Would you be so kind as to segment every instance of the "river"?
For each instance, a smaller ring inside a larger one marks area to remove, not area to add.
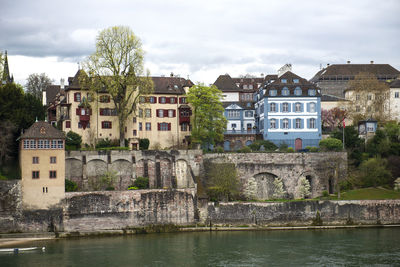
[[[372,229],[342,229],[320,230],[266,231],[212,232],[150,234],[95,238],[63,239],[57,240],[39,241],[23,245],[19,247],[36,246],[45,246],[46,250],[42,252],[0,253],[0,266],[54,266],[58,267],[67,266],[211,266],[336,266],[400,266],[400,228],[374,228]]]

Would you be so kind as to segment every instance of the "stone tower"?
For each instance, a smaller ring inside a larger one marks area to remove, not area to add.
[[[34,123],[20,138],[20,160],[22,192],[22,203],[24,209],[47,209],[55,206],[65,197],[65,137],[63,133],[46,122],[40,121]]]
[[[10,76],[9,67],[8,62],[7,51],[5,51],[4,67],[3,71],[2,80],[2,84],[5,84],[12,83],[14,80],[12,76]]]

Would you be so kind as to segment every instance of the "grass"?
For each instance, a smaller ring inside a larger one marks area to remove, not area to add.
[[[392,190],[381,188],[374,188],[370,187],[372,188],[365,188],[352,190],[345,192],[341,193],[341,200],[372,200],[391,199],[400,199],[400,192]]]

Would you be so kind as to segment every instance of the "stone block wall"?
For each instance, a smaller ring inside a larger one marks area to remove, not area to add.
[[[322,195],[322,191],[326,190],[332,193],[336,191],[337,181],[337,177],[345,177],[347,174],[347,154],[344,152],[329,152],[324,153],[244,153],[206,154],[203,156],[204,164],[233,163],[236,167],[238,175],[242,185],[245,186],[249,179],[254,179],[257,184],[256,198],[261,200],[272,198],[272,191],[271,186],[274,179],[278,177],[282,178],[285,191],[287,192],[287,198],[300,198],[299,193],[299,181],[300,177],[305,177],[310,182],[311,188],[311,197],[316,197]]]
[[[95,231],[139,227],[154,224],[164,224],[187,225],[192,224],[196,222],[195,214],[197,209],[197,202],[195,189],[160,190],[151,190],[114,191],[100,192],[82,192],[66,193],[64,212],[64,229],[69,232],[80,231]]]
[[[400,200],[364,200],[356,201],[352,201],[309,201],[270,203],[220,203],[218,206],[213,203],[208,203],[208,210],[207,223],[217,224],[248,225],[293,226],[311,225],[319,212],[323,225],[345,225],[350,223],[355,224],[400,224]]]

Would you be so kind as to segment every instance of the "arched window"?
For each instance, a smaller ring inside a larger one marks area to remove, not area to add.
[[[301,127],[301,119],[299,118],[298,117],[295,121],[295,127],[296,129],[300,129]]]
[[[289,89],[286,87],[285,86],[282,90],[282,92],[281,92],[283,96],[288,96],[289,94]]]
[[[316,120],[313,118],[312,117],[309,121],[309,128],[311,129],[315,129],[316,127]]]
[[[289,112],[289,104],[287,103],[283,103],[282,106],[282,112]]]
[[[310,112],[313,112],[311,113],[316,112],[316,105],[313,101],[312,104],[311,102],[309,108],[310,106]]]
[[[294,91],[294,94],[297,96],[301,96],[302,95],[302,91],[300,87],[296,87]]]
[[[271,119],[270,122],[270,129],[277,129],[276,120],[277,119]]]

